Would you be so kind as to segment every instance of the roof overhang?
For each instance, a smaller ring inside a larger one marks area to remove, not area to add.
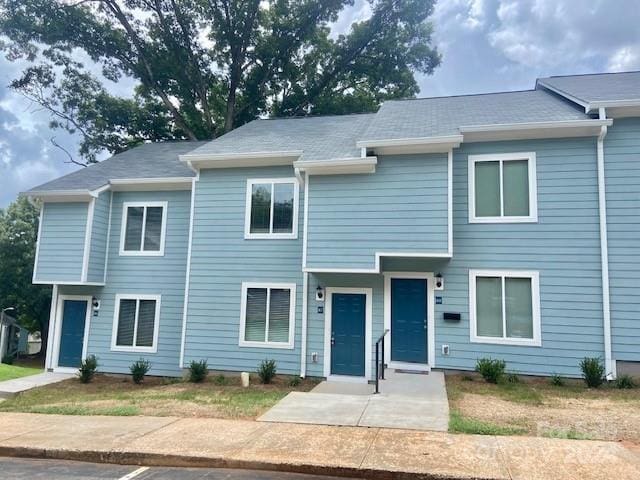
[[[97,190],[92,191],[88,190],[45,190],[41,191],[29,191],[20,193],[20,196],[24,196],[33,199],[37,199],[48,202],[87,202],[98,197],[99,193]]]
[[[599,135],[602,126],[609,126],[613,123],[611,119],[602,120],[597,119],[580,120],[502,124],[476,125],[459,127],[460,132],[464,135],[464,143],[492,141],[534,139],[553,138],[578,137],[595,136]]]
[[[309,175],[323,175],[346,174],[360,174],[375,173],[377,162],[377,157],[371,156],[366,157],[359,157],[341,158],[317,161],[297,161],[292,165],[298,170],[303,171]]]
[[[183,190],[190,190],[191,188],[193,177],[167,177],[165,178],[141,178],[119,179],[111,179],[109,182],[112,191],[160,191]]]
[[[640,98],[612,100],[598,101],[589,101],[572,95],[547,83],[543,80],[538,79],[537,84],[548,90],[557,94],[583,107],[586,113],[589,113],[598,110],[599,108],[616,109],[625,109],[630,108],[635,110],[629,112],[624,111],[608,113],[610,117],[635,116],[640,109]]]
[[[180,161],[185,162],[194,169],[209,168],[231,168],[267,166],[287,165],[291,165],[303,154],[303,150],[293,150],[289,151],[250,152],[236,153],[214,154],[187,154],[179,156]]]
[[[463,135],[449,135],[447,136],[425,137],[390,139],[369,140],[359,141],[356,144],[358,148],[364,148],[373,150],[377,154],[384,154],[382,155],[395,154],[428,153],[445,153],[454,148],[458,148],[463,140]]]

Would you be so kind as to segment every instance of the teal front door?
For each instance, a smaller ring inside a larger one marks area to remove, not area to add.
[[[84,300],[63,300],[63,309],[58,362],[58,367],[63,367],[78,368],[82,360],[82,356],[85,328],[85,324],[88,302]]]
[[[391,361],[417,363],[427,364],[427,281],[423,279],[391,279]]]
[[[365,376],[365,358],[366,294],[359,294],[333,293],[331,301],[331,375]]]

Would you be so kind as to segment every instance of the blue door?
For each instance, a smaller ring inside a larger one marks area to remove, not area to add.
[[[427,282],[423,279],[391,279],[391,360],[401,362],[420,363],[427,364]]]
[[[87,301],[69,300],[64,300],[59,353],[58,366],[75,368],[79,367],[82,360],[82,355],[85,327],[85,322],[87,310]]]
[[[331,374],[338,375],[365,376],[365,352],[366,294],[352,294],[334,293],[332,297],[331,328],[332,332],[331,343]]]

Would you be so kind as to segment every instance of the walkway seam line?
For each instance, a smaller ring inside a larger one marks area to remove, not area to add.
[[[366,450],[359,464],[358,468],[362,470],[362,466],[367,458],[367,457],[379,435],[382,429],[383,428],[377,427],[376,430],[375,435],[374,435],[372,440]]]
[[[504,452],[497,436],[493,436],[492,439],[493,438],[496,444],[500,461],[501,461],[504,466],[508,476],[510,480],[513,480],[514,478],[510,469],[509,465],[506,460],[506,452]]]
[[[184,419],[179,417],[180,418],[176,418],[172,421],[166,424],[153,429],[146,432],[136,437],[136,440],[144,437],[151,434],[159,431],[176,423]]]

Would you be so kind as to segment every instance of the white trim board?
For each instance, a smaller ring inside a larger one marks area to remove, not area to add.
[[[199,174],[196,177],[192,179],[191,198],[189,222],[187,261],[185,279],[185,286],[183,302],[183,309],[180,353],[179,364],[180,368],[184,368],[184,361],[187,321],[188,313],[189,289],[190,285],[191,265],[192,252],[193,232],[195,210],[196,184],[199,179]]]
[[[364,157],[340,158],[321,161],[298,161],[294,162],[294,167],[311,175],[323,175],[350,174],[354,173],[361,174],[376,173],[377,157],[374,156]]]
[[[303,154],[303,150],[292,150],[288,151],[262,151],[239,153],[195,153],[180,155],[179,160],[186,163],[195,169],[204,168],[233,168],[280,165],[291,165]]]
[[[468,219],[469,223],[538,223],[537,196],[537,179],[536,152],[513,152],[511,153],[471,155],[468,156]],[[503,173],[503,168],[504,162],[526,160],[528,168],[529,192],[528,191],[529,205],[529,216],[504,216]],[[500,197],[500,206],[501,216],[479,217],[475,215],[475,164],[482,162],[498,162],[500,175],[499,179]]]
[[[434,272],[384,272],[384,329],[389,331],[385,338],[385,356],[384,360],[388,367],[402,369],[409,369],[421,371],[428,371],[435,366],[435,307],[434,276]],[[391,308],[391,283],[392,279],[424,279],[427,283],[427,364],[418,364],[392,361],[391,357],[392,335]]]
[[[535,271],[507,270],[483,270],[469,269],[469,309],[470,331],[470,343],[476,343],[538,347],[542,347],[541,332],[540,296],[539,281],[539,272]],[[518,338],[506,336],[506,315],[505,292],[505,278],[529,278],[531,282],[532,316],[532,328],[533,338]],[[482,337],[477,335],[476,277],[501,277],[502,299],[503,331],[503,337]]]
[[[84,245],[82,269],[81,274],[81,282],[87,282],[91,247],[92,236],[92,232],[95,208],[96,199],[94,198],[90,200],[88,205],[86,225]]]
[[[120,352],[148,353],[156,353],[158,348],[158,343],[161,307],[161,295],[139,294],[138,293],[124,294],[119,293],[115,295],[114,308],[114,314],[112,328],[112,334],[110,348],[111,351]],[[152,300],[156,302],[155,309],[153,339],[153,343],[151,347],[145,346],[134,346],[137,339],[137,334],[140,300]],[[134,321],[133,346],[117,345],[117,334],[119,319],[120,304],[121,300],[136,300],[136,307]]]
[[[323,375],[329,381],[345,381],[359,383],[368,383],[372,376],[372,306],[373,288],[333,287],[325,287],[325,300],[324,354]],[[332,317],[332,295],[335,293],[352,294],[363,294],[366,296],[365,307],[365,374],[363,377],[355,376],[331,375],[331,339]]]
[[[446,252],[375,252],[375,264],[374,268],[337,268],[327,267],[329,268],[304,267],[302,272],[315,273],[372,273],[376,274],[381,273],[381,258],[385,257],[396,258],[416,258],[439,259],[450,259],[453,254]]]
[[[243,282],[241,288],[241,307],[240,312],[239,343],[239,347],[269,348],[278,349],[287,349],[291,350],[294,348],[295,338],[296,288],[296,283],[274,283],[252,282]],[[288,342],[270,342],[268,339],[271,289],[285,289],[290,291],[289,330]],[[265,328],[265,341],[263,342],[245,340],[246,314],[246,309],[247,293],[249,288],[262,289],[267,289],[267,298]]]
[[[37,274],[37,270],[39,257],[40,243],[42,231],[42,227],[44,215],[44,210],[45,204],[43,201],[40,207],[40,213],[39,217],[37,234],[35,255],[34,262],[34,268],[32,276],[32,283],[36,283]]]
[[[249,178],[246,182],[245,209],[244,240],[253,240],[286,239],[293,240],[298,238],[299,194],[299,183],[296,177],[289,177],[285,178]],[[254,184],[271,184],[271,194],[270,198],[271,202],[270,211],[270,231],[273,231],[274,209],[274,192],[276,184],[292,184],[294,188],[292,228],[291,233],[254,233],[250,232],[251,224],[252,192],[252,188]]]
[[[54,287],[55,301],[52,297],[52,311],[55,303],[55,317],[53,335],[53,342],[48,346],[52,347],[52,354],[49,360],[50,368],[57,372],[76,372],[77,369],[66,367],[61,367],[58,365],[59,361],[60,348],[64,309],[64,300],[86,301],[87,303],[84,331],[83,344],[81,360],[87,358],[88,338],[89,338],[90,322],[92,311],[92,296],[88,295],[58,295],[57,287]]]
[[[166,232],[168,213],[168,201],[133,201],[131,202],[123,202],[119,248],[119,256],[164,256]],[[146,224],[147,207],[162,207],[161,233],[159,250],[155,251],[151,250],[144,250],[144,244]],[[141,233],[140,250],[124,250],[126,232],[128,211],[129,207],[134,208],[143,208],[142,230]]]

